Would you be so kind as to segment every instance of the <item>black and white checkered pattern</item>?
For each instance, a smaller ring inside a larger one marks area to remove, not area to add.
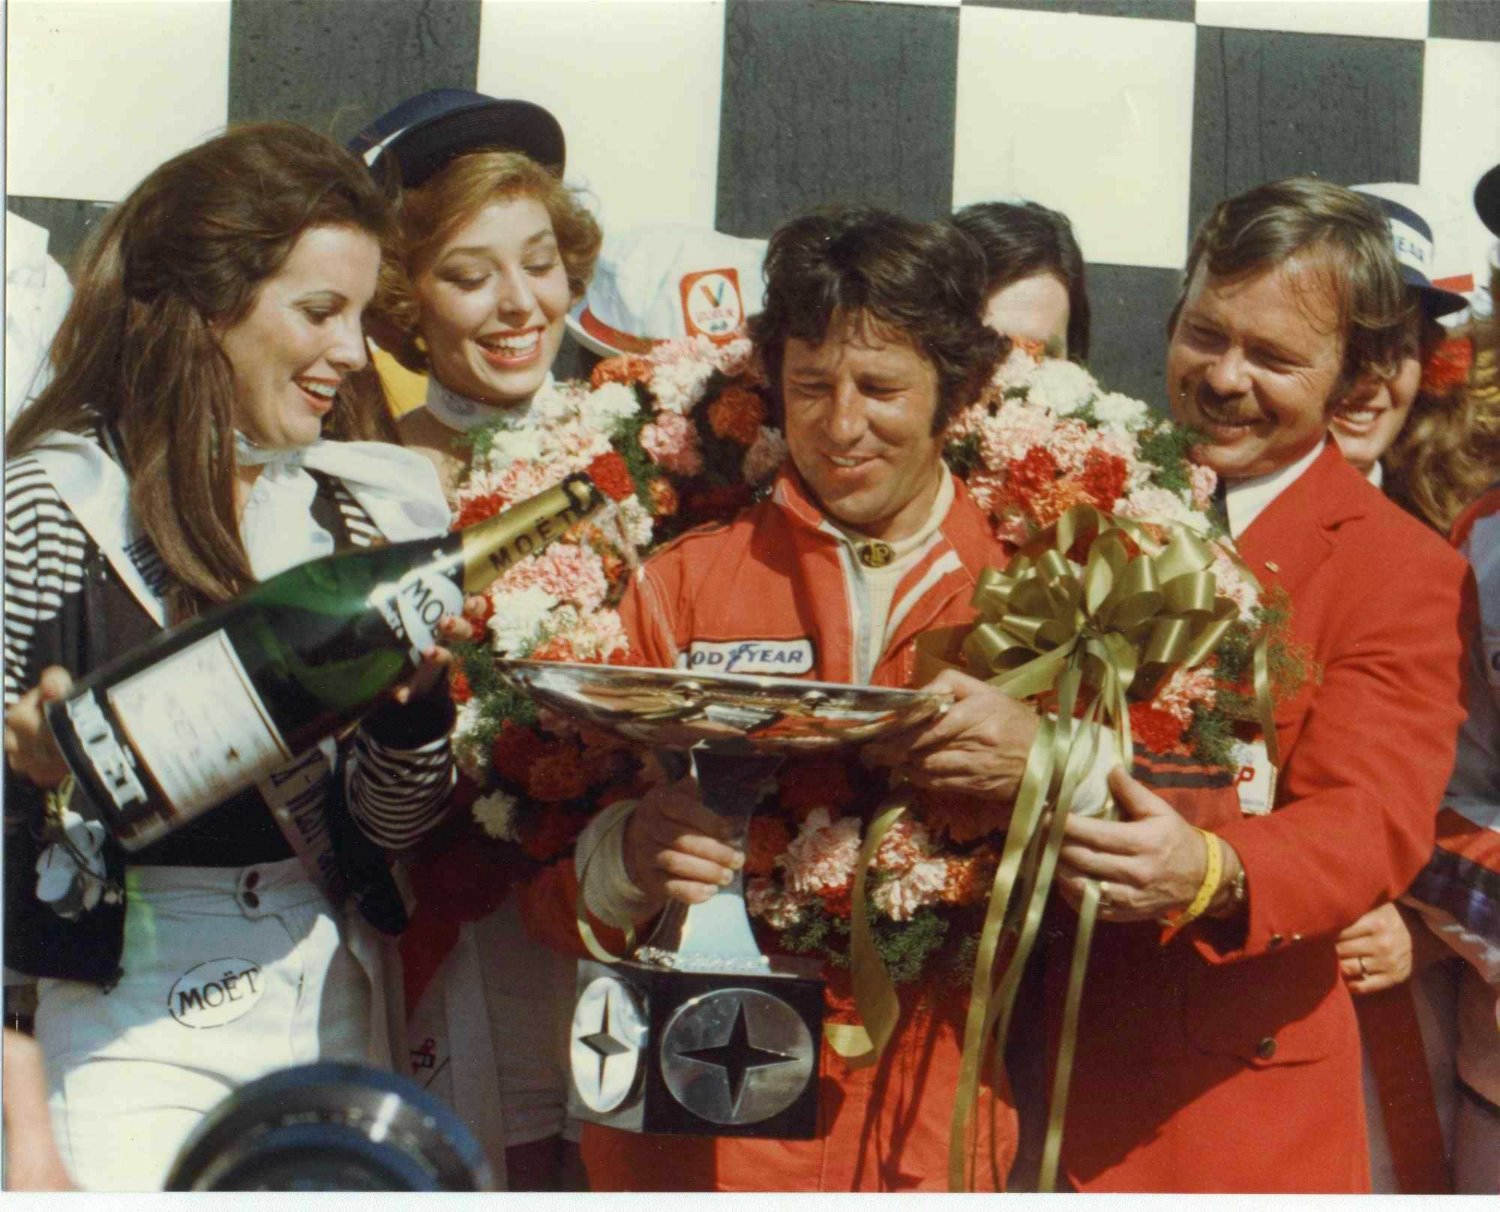
[[[542,102],[560,118],[569,138],[569,178],[591,187],[607,230],[645,221],[682,221],[763,236],[781,219],[817,202],[861,198],[928,218],[980,199],[1025,195],[1069,213],[1089,259],[1096,330],[1093,367],[1110,386],[1159,400],[1163,327],[1193,226],[1219,197],[1293,171],[1313,171],[1337,181],[1414,180],[1454,200],[1440,260],[1479,272],[1489,240],[1469,211],[1468,194],[1481,171],[1500,160],[1500,2],[1484,0],[668,0],[195,0],[9,0],[9,207],[53,231],[54,251],[65,256],[104,201],[118,200],[150,167],[229,121],[284,116],[345,137],[396,100],[427,87],[460,86]]]

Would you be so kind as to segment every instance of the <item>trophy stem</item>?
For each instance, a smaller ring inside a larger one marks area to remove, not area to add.
[[[684,971],[731,972],[764,972],[770,966],[755,940],[745,903],[743,871],[736,871],[733,881],[705,903],[689,906],[673,900],[663,912],[649,940],[635,954],[640,961]],[[784,758],[775,753],[729,753],[700,748],[692,750],[694,769],[706,806],[731,823],[730,844],[744,848],[750,819]]]

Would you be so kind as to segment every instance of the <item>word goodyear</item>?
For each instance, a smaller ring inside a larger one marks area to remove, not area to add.
[[[689,669],[728,673],[752,673],[786,675],[797,675],[811,671],[814,664],[814,649],[810,638],[789,640],[694,641],[690,645],[688,663]]]

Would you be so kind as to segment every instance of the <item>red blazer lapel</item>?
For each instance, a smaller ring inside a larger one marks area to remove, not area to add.
[[[1341,523],[1364,514],[1368,503],[1361,498],[1366,491],[1377,491],[1347,463],[1334,442],[1328,441],[1318,459],[1257,516],[1241,537],[1237,546],[1248,567],[1264,585],[1279,585],[1295,596],[1299,588],[1331,552],[1334,532]]]

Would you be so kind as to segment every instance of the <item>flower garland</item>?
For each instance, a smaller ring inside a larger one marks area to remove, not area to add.
[[[771,411],[763,377],[743,337],[720,345],[702,337],[664,344],[647,356],[610,358],[596,365],[590,381],[550,384],[525,409],[470,432],[473,458],[456,497],[456,527],[475,524],[576,472],[585,472],[616,505],[605,517],[581,524],[547,549],[515,565],[483,593],[467,600],[464,613],[485,634],[487,642],[462,646],[452,691],[460,709],[453,742],[460,770],[461,838],[485,865],[524,875],[567,854],[592,813],[624,796],[637,796],[663,776],[647,755],[558,716],[541,717],[528,699],[509,688],[494,671],[493,656],[632,664],[617,604],[631,569],[657,545],[696,525],[734,515],[752,500],[754,490],[769,480],[786,452],[779,434],[765,423]],[[490,901],[503,894],[505,876],[491,881]]]
[[[638,796],[664,776],[650,756],[556,716],[543,717],[494,673],[492,655],[632,664],[616,605],[632,564],[693,525],[732,517],[786,457],[785,441],[770,424],[770,395],[743,339],[719,346],[700,338],[601,362],[588,383],[561,384],[535,398],[527,411],[475,432],[473,465],[458,497],[459,525],[476,522],[575,471],[586,471],[619,502],[618,519],[590,523],[509,572],[467,608],[490,642],[466,648],[453,691],[460,704],[455,738],[468,839],[484,864],[522,875],[567,854],[590,815],[609,803]],[[1084,369],[1018,344],[978,401],[957,418],[945,451],[1009,551],[1019,550],[1077,505],[1089,506],[1130,522],[1141,544],[1152,545],[1163,524],[1187,525],[1206,537],[1219,590],[1235,603],[1234,622],[1203,665],[1164,669],[1155,684],[1138,686],[1128,708],[1134,736],[1151,751],[1189,753],[1210,764],[1234,764],[1252,712],[1251,663],[1257,638],[1284,630],[1286,604],[1259,596],[1209,509],[1216,477],[1187,458],[1193,437],[1135,399],[1102,390]],[[856,862],[875,808],[889,791],[883,778],[848,757],[790,759],[782,769],[775,800],[752,819],[746,868],[748,908],[777,948],[849,966]],[[923,792],[877,847],[866,874],[867,907],[875,945],[894,981],[908,984],[935,973],[966,981],[1004,837],[1005,810],[989,801]],[[1271,647],[1273,680],[1279,687],[1300,682],[1302,665],[1279,639]],[[492,899],[503,894],[504,877],[489,884]]]
[[[1209,765],[1237,765],[1256,720],[1252,667],[1256,642],[1268,638],[1272,687],[1281,690],[1301,684],[1305,662],[1286,640],[1287,605],[1280,595],[1263,596],[1237,560],[1223,525],[1209,513],[1217,477],[1187,458],[1194,437],[1136,399],[1103,391],[1083,367],[1042,357],[1035,346],[1016,345],[978,401],[956,419],[945,452],[1011,554],[1025,548],[1077,506],[1089,507],[1131,526],[1132,547],[1162,550],[1171,525],[1198,532],[1205,543],[1227,624],[1208,660],[1145,670],[1133,686],[1127,712],[1137,743],[1156,753],[1190,754]],[[895,983],[911,982],[933,972],[968,980],[980,923],[1002,849],[1008,807],[969,797],[922,792],[876,847],[866,873],[867,913],[875,947]],[[780,814],[764,812],[753,819],[746,867],[748,908],[787,951],[813,953],[840,967],[849,966],[853,889],[862,840],[882,791],[856,763],[824,758],[789,765],[779,785]],[[1081,565],[1095,536],[1085,535],[1066,554]],[[963,658],[952,648],[943,655],[955,663]]]

